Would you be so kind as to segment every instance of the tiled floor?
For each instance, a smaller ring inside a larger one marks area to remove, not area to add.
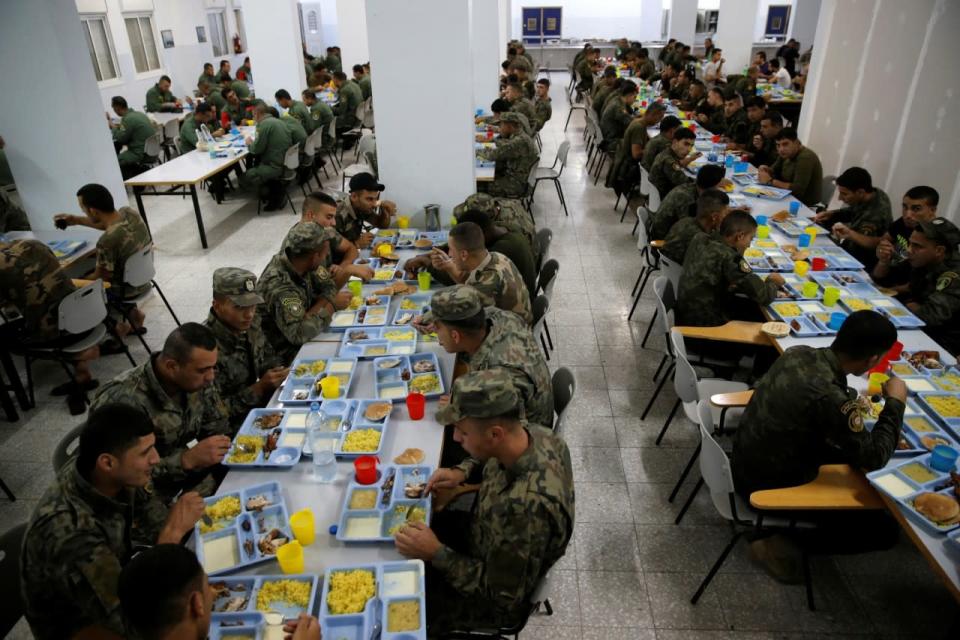
[[[943,625],[957,618],[957,605],[908,540],[890,552],[816,561],[813,569],[818,611],[808,612],[802,586],[779,586],[754,566],[741,543],[696,607],[688,599],[726,542],[730,532],[703,491],[679,527],[672,524],[677,507],[665,500],[697,440],[693,424],[678,418],[659,448],[652,443],[675,398],[667,389],[644,421],[639,417],[653,389],[650,379],[660,357],[661,338],[652,338],[646,350],[639,346],[653,308],[649,287],[632,323],[626,321],[639,262],[629,223],[619,224],[610,192],[586,179],[582,113],[574,114],[568,132],[562,130],[567,115],[563,74],[554,74],[554,117],[543,132],[542,165],[551,163],[560,141],[574,143],[562,182],[571,215],[565,218],[550,185],[542,185],[535,208],[538,225],[554,229],[551,253],[562,265],[549,321],[556,347],[550,366],[571,366],[579,384],[566,432],[573,459],[577,493],[577,525],[568,553],[553,570],[553,617],[534,616],[523,638],[558,640],[626,638],[673,640],[695,639],[864,637],[945,638]],[[256,216],[255,203],[232,199],[217,207],[204,193],[201,197],[211,249],[200,250],[190,200],[147,198],[148,212],[158,248],[159,282],[182,320],[203,320],[207,311],[212,270],[221,266],[241,266],[259,273],[294,219],[289,210]],[[26,518],[52,477],[50,455],[58,439],[80,421],[68,415],[64,404],[48,396],[49,388],[62,380],[54,368],[37,366],[39,407],[14,424],[0,423],[0,474],[19,497],[13,504],[0,497],[0,531]],[[156,297],[147,306],[150,345],[157,349],[174,323]],[[95,364],[97,377],[106,380],[127,367],[123,356],[113,356]],[[22,623],[11,637],[30,637]],[[144,352],[132,341],[135,357],[142,360]]]

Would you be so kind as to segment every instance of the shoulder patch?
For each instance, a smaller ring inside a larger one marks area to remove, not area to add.
[[[749,265],[745,260],[741,259],[740,262],[740,270],[744,273],[751,273],[752,271],[751,267]]]
[[[678,171],[680,170],[679,163],[675,162],[673,162],[672,165],[672,169]]]
[[[850,400],[841,406],[840,411],[847,417],[848,427],[853,433],[858,433],[864,430],[864,422],[860,411],[858,402],[855,400]]]
[[[289,297],[281,299],[281,304],[284,310],[294,317],[301,317],[304,313],[303,305],[299,299],[295,297]]]
[[[954,280],[958,278],[958,274],[955,272],[946,272],[938,278],[936,285],[936,290],[941,291],[948,287]]]

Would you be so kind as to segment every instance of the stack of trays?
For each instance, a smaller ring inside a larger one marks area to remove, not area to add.
[[[379,476],[376,483],[369,485],[358,484],[355,479],[350,481],[346,490],[336,535],[337,539],[346,542],[393,542],[396,531],[409,521],[429,523],[431,514],[431,499],[423,493],[426,483],[433,471],[429,466],[404,466],[386,465],[378,469]]]
[[[358,362],[353,358],[340,357],[336,358],[304,358],[298,356],[291,367],[290,372],[280,391],[279,401],[285,405],[308,405],[312,402],[322,400],[319,387],[320,380],[327,376],[337,376],[340,381],[340,397],[348,397]]]
[[[320,409],[326,417],[324,427],[329,430],[315,435],[312,441],[308,438],[303,454],[312,456],[314,444],[322,440],[321,446],[326,450],[334,451],[338,458],[352,458],[364,455],[376,455],[381,452],[390,422],[391,404],[384,401],[355,399],[326,401],[321,403]],[[358,442],[371,441],[371,445],[361,450],[357,447]]]
[[[389,355],[407,355],[415,353],[416,349],[418,332],[410,326],[387,326],[382,328],[352,329],[345,331],[338,353],[340,357],[353,358],[371,358]]]
[[[277,547],[293,538],[288,524],[289,516],[279,483],[271,482],[210,497],[205,499],[205,512],[212,522],[209,526],[200,521],[195,526],[196,553],[207,574],[214,575],[274,559]],[[218,514],[223,508],[228,510]]]
[[[421,315],[429,310],[432,297],[432,293],[420,293],[418,294],[413,294],[402,297],[392,319],[395,325],[407,325],[415,317]]]
[[[770,303],[769,307],[776,317],[790,326],[791,332],[795,337],[808,337],[822,335],[829,335],[837,333],[827,326],[831,311],[820,302],[815,300],[806,300],[794,302],[782,301]]]
[[[268,576],[223,578],[209,581],[215,595],[210,628],[210,640],[239,640],[244,637],[266,640],[285,637],[281,630],[284,622],[294,620],[302,613],[314,614],[319,583],[316,575],[274,575]],[[271,613],[278,614],[277,620],[269,620]],[[278,631],[271,630],[274,625]]]
[[[221,463],[230,467],[292,467],[299,461],[306,436],[305,421],[307,411],[285,408],[251,410],[234,439],[230,449]]]
[[[438,359],[434,353],[422,353],[409,356],[395,356],[373,359],[377,397],[385,400],[396,401],[404,400],[410,392],[419,392],[429,398],[438,397],[444,393],[444,386]]]
[[[365,640],[378,637],[384,640],[426,640],[426,633],[424,564],[418,560],[401,562],[373,563],[363,565],[330,567],[325,572],[319,618],[323,637],[335,639]],[[346,596],[353,593],[361,576],[371,595],[361,610],[356,612],[340,612],[345,603]],[[351,583],[344,594],[338,593],[339,578],[338,574],[350,574]]]
[[[933,533],[945,533],[960,528],[960,522],[945,524],[940,524],[917,510],[915,502],[917,498],[926,493],[937,493],[957,499],[949,473],[937,470],[929,465],[930,453],[903,461],[894,467],[881,469],[867,474],[868,478],[874,486],[888,495],[904,507],[909,515],[922,526]]]

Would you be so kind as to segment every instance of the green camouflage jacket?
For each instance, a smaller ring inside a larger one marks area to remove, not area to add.
[[[648,233],[650,240],[664,240],[675,223],[686,217],[691,217],[695,215],[697,201],[699,193],[695,183],[691,182],[682,185],[671,190],[667,197],[663,199],[657,211],[652,213],[650,218]]]
[[[363,101],[362,89],[354,80],[348,80],[338,91],[338,104],[332,108],[338,119],[337,124],[337,129],[349,129],[358,126],[359,122],[356,117],[356,110]]]
[[[661,199],[665,199],[671,190],[675,187],[693,182],[693,179],[689,177],[679,163],[679,159],[670,147],[666,147],[655,159],[649,171],[649,181],[659,192]]]
[[[365,214],[356,211],[353,207],[348,196],[339,201],[337,205],[336,216],[336,231],[343,237],[355,244],[356,244],[364,230],[363,223],[377,216],[372,212]]]
[[[157,112],[162,110],[162,105],[166,103],[174,103],[177,99],[170,91],[162,92],[156,84],[148,90],[146,94],[145,103],[147,112]]]
[[[292,100],[291,105],[286,113],[297,120],[308,135],[313,131],[316,125],[310,111],[302,101]]]
[[[20,240],[9,243],[0,243],[0,300],[13,305],[24,317],[24,330],[26,339],[40,341],[55,339],[59,334],[58,319],[59,303],[76,289],[71,280],[60,268],[60,263],[48,246],[38,240]]]
[[[283,168],[286,151],[293,145],[293,140],[289,130],[285,124],[278,119],[270,115],[266,115],[256,126],[256,137],[249,149],[250,153],[258,156],[261,166],[267,166],[277,169]]]
[[[605,106],[602,114],[600,124],[605,149],[616,149],[620,144],[628,127],[633,119],[633,115],[617,94],[614,99],[609,100]]]
[[[487,192],[494,197],[519,198],[525,194],[531,167],[539,161],[539,154],[535,143],[526,133],[519,131],[506,138],[502,137],[497,139],[495,149],[483,149],[478,153],[485,158],[496,162],[494,182],[490,183]]]
[[[920,306],[913,312],[927,324],[925,331],[952,354],[960,353],[960,259],[953,257],[937,265],[912,271],[909,286],[910,298]]]
[[[527,287],[521,274],[511,260],[502,254],[490,251],[485,259],[467,276],[465,284],[470,285],[480,292],[485,306],[492,306],[515,313],[529,325],[533,322],[531,303]]]
[[[640,162],[641,166],[649,172],[655,160],[663,150],[670,148],[672,141],[662,134],[656,134],[644,147],[644,152]]]
[[[866,236],[879,237],[885,234],[893,220],[890,200],[887,194],[879,188],[875,188],[873,197],[869,201],[852,205],[836,210],[830,220],[830,224],[841,222],[847,225],[851,229]],[[868,270],[872,267],[876,260],[875,255],[875,248],[867,249],[858,245],[850,240],[845,239],[839,244],[845,249],[866,265]]]
[[[688,249],[696,237],[706,233],[700,226],[695,217],[683,217],[672,226],[665,239],[664,245],[659,252],[676,263],[683,265]]]
[[[552,102],[549,97],[545,99],[536,99],[534,106],[536,121],[536,131],[542,129],[546,122],[552,118]]]
[[[333,120],[334,114],[330,106],[318,99],[310,108],[310,115],[313,121],[313,129],[320,128],[322,132],[321,141],[324,149],[329,149],[333,147],[334,140],[328,132],[329,124]]]
[[[127,260],[130,256],[152,244],[150,234],[140,214],[130,207],[121,207],[118,211],[122,216],[120,221],[108,227],[97,241],[97,266],[111,272],[111,296],[129,298],[142,294],[151,288],[151,284],[147,283],[138,287],[132,287],[124,284],[124,268]]]

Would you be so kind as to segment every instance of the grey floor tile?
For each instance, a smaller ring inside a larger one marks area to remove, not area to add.
[[[634,520],[638,524],[658,524],[665,525],[673,523],[685,501],[695,485],[695,480],[691,480],[682,486],[673,503],[669,503],[668,498],[675,485],[668,483],[627,483]],[[701,490],[684,516],[682,525],[721,525],[725,522],[716,511],[710,499],[708,490]]]
[[[612,448],[618,445],[616,430],[611,417],[607,416],[581,416],[566,417],[562,435],[569,446],[582,447],[601,447]]]
[[[669,449],[681,448],[686,449],[694,449],[700,440],[698,433],[685,418],[675,418],[677,425],[671,425],[660,445],[656,445],[655,441],[663,425],[664,418],[658,415],[652,410],[645,421],[637,417],[620,416],[613,419],[617,433],[618,441],[621,447],[631,447]]]
[[[690,598],[702,579],[702,575],[687,573],[659,573],[645,572],[644,575],[650,600],[654,624],[657,629],[726,629],[726,623],[716,593],[707,592],[695,605],[690,604]]]
[[[534,624],[535,619],[530,619],[527,625],[524,629],[522,635],[523,639],[538,640],[579,640],[583,637],[581,627],[577,626],[538,626]]]
[[[569,345],[557,348],[558,360],[561,365],[570,366],[601,367],[601,360],[599,348],[596,344],[589,343],[587,344]],[[565,329],[569,331],[576,331],[579,327],[566,327]]]
[[[613,522],[630,523],[634,521],[626,485],[622,483],[578,482],[576,486],[576,519],[578,523]]]
[[[545,626],[553,628],[578,627],[581,623],[581,608],[577,575],[577,571],[561,571],[553,569],[549,574],[549,586],[548,595],[553,611],[553,615],[548,616],[542,611],[530,618],[528,624],[532,626]]]
[[[607,389],[604,368],[599,366],[588,366],[576,364],[565,365],[575,374],[578,391],[595,390],[603,390]]]
[[[568,408],[569,415],[581,417],[586,416],[604,416],[609,417],[613,415],[610,403],[610,398],[606,390],[588,389],[578,389],[573,400]]]
[[[655,572],[684,572],[705,575],[731,537],[729,528],[722,526],[694,526],[683,524],[679,526],[670,524],[668,525],[637,525],[637,538],[644,570]],[[745,544],[742,540],[737,544]]]
[[[619,448],[595,447],[569,447],[570,451],[574,479],[576,483],[583,482],[625,482],[622,466],[620,462],[620,452]]]
[[[682,449],[663,449],[655,447],[647,448],[621,448],[621,454],[625,476],[629,482],[675,483],[694,451]]]
[[[582,634],[583,640],[609,640],[615,638],[625,640],[656,640],[656,633],[653,629],[636,627],[606,627],[584,626],[582,629]]]
[[[578,571],[579,585],[582,599],[581,612],[583,624],[587,626],[613,626],[651,628],[652,620],[643,574],[639,573],[619,572]]]
[[[637,544],[637,534],[632,525],[624,523],[582,523],[575,526],[574,537],[576,544],[577,566],[579,571],[641,571],[640,553]]]

